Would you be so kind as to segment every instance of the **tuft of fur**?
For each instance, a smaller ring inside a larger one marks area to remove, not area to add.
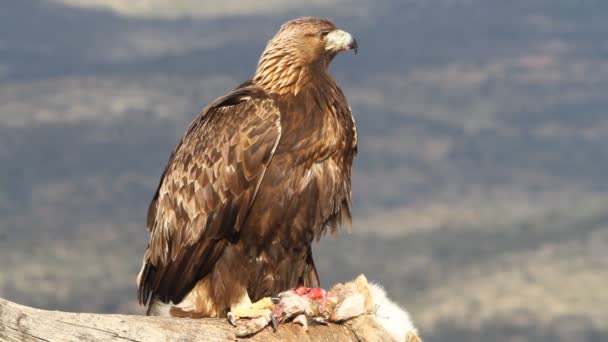
[[[379,284],[370,283],[369,286],[373,303],[374,303],[375,309],[373,313],[376,322],[388,332],[395,341],[420,342],[417,330],[414,326],[409,313],[388,298],[384,289]]]
[[[378,327],[385,333],[389,335],[391,340],[399,342],[422,342],[408,312],[389,299],[381,285],[368,282],[367,278],[362,273],[354,281],[344,284],[339,284],[329,291],[329,296],[335,295],[339,298],[331,317],[341,321],[368,314],[374,322],[365,321],[361,322],[353,321],[350,326],[362,341],[388,340],[380,337],[385,335],[378,331]]]

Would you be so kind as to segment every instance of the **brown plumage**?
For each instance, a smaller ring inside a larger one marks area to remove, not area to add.
[[[327,229],[334,231],[343,224],[350,224],[351,167],[356,151],[356,134],[353,117],[344,95],[327,71],[328,64],[340,50],[356,49],[356,41],[347,33],[337,29],[328,19],[302,18],[286,22],[269,42],[261,57],[254,77],[231,92],[209,104],[193,122],[171,155],[148,211],[147,226],[151,235],[138,279],[139,303],[148,304],[148,314],[199,317],[225,316],[229,309],[300,285],[317,288],[319,281],[311,253],[311,243],[322,236]]]

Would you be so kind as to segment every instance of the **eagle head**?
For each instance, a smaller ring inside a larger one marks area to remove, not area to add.
[[[276,44],[283,46],[288,44],[306,57],[310,63],[320,59],[331,59],[340,51],[352,50],[356,53],[358,48],[356,40],[350,33],[339,29],[328,19],[308,17],[304,17],[289,21],[282,25],[278,32],[269,43],[269,48]]]
[[[328,65],[339,52],[351,50],[356,54],[358,47],[356,39],[349,33],[338,28],[328,19],[309,17],[304,17],[288,21],[283,24],[275,35],[268,43],[259,61],[254,78],[254,82],[269,91],[277,93],[283,93],[291,91],[297,93],[303,82],[310,80],[309,76],[320,73],[326,74]]]

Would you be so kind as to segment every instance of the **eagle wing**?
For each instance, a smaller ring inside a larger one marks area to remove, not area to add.
[[[280,112],[274,101],[259,87],[245,84],[230,93],[218,99],[205,108],[193,122],[184,136],[173,152],[161,178],[160,183],[148,211],[147,226],[151,233],[150,241],[144,256],[144,264],[138,278],[138,296],[140,303],[147,303],[151,295],[165,302],[179,303],[194,286],[196,282],[207,274],[220,256],[227,244],[236,239],[236,235],[244,224],[266,170],[275,151],[281,135]]]

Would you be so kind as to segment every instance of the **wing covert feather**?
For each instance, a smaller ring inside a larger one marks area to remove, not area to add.
[[[151,233],[150,241],[144,256],[144,266],[138,278],[138,296],[141,303],[146,303],[152,294],[165,302],[179,303],[197,281],[207,273],[220,255],[225,247],[235,236],[244,224],[266,169],[275,151],[281,135],[280,116],[279,110],[274,101],[256,86],[244,86],[208,105],[193,122],[173,152],[163,173],[156,193],[149,207],[147,225]]]

